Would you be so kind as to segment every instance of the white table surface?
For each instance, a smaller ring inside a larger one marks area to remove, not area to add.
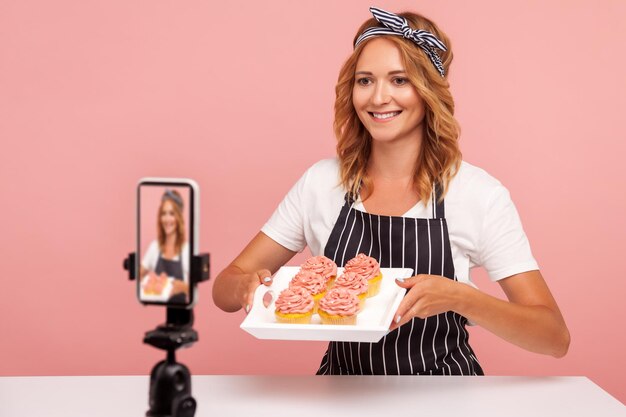
[[[231,416],[312,417],[385,416],[481,416],[601,417],[626,416],[626,407],[585,377],[494,377],[414,376],[192,376],[192,391],[199,404],[196,416],[226,417]],[[144,416],[147,409],[149,377],[145,376],[72,376],[66,377],[0,377],[0,417],[44,416],[48,417],[101,416],[111,417]]]

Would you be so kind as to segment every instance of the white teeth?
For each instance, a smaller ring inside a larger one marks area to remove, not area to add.
[[[401,112],[397,111],[396,112],[382,113],[376,113],[374,112],[372,113],[375,118],[382,119],[387,119],[395,116],[399,114]]]

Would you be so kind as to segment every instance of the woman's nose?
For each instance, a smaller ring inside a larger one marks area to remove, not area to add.
[[[388,83],[380,82],[375,85],[375,87],[372,98],[372,104],[377,105],[381,105],[389,103],[391,99],[391,92]]]

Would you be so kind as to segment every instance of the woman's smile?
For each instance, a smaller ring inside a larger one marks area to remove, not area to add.
[[[400,116],[401,111],[393,111],[389,112],[383,112],[385,113],[377,112],[368,112],[374,121],[379,122],[388,122],[395,119],[399,114]]]
[[[169,222],[164,222],[164,228],[167,234],[174,232],[175,230],[176,225],[175,222],[167,221]]]

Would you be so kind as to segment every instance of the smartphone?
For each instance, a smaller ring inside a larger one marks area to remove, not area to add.
[[[139,181],[137,189],[137,252],[136,269],[137,295],[140,302],[144,304],[151,304],[182,308],[192,308],[196,301],[196,283],[191,279],[190,274],[193,256],[197,254],[199,244],[198,240],[199,220],[199,188],[196,182],[190,179],[176,178],[144,178]]]

